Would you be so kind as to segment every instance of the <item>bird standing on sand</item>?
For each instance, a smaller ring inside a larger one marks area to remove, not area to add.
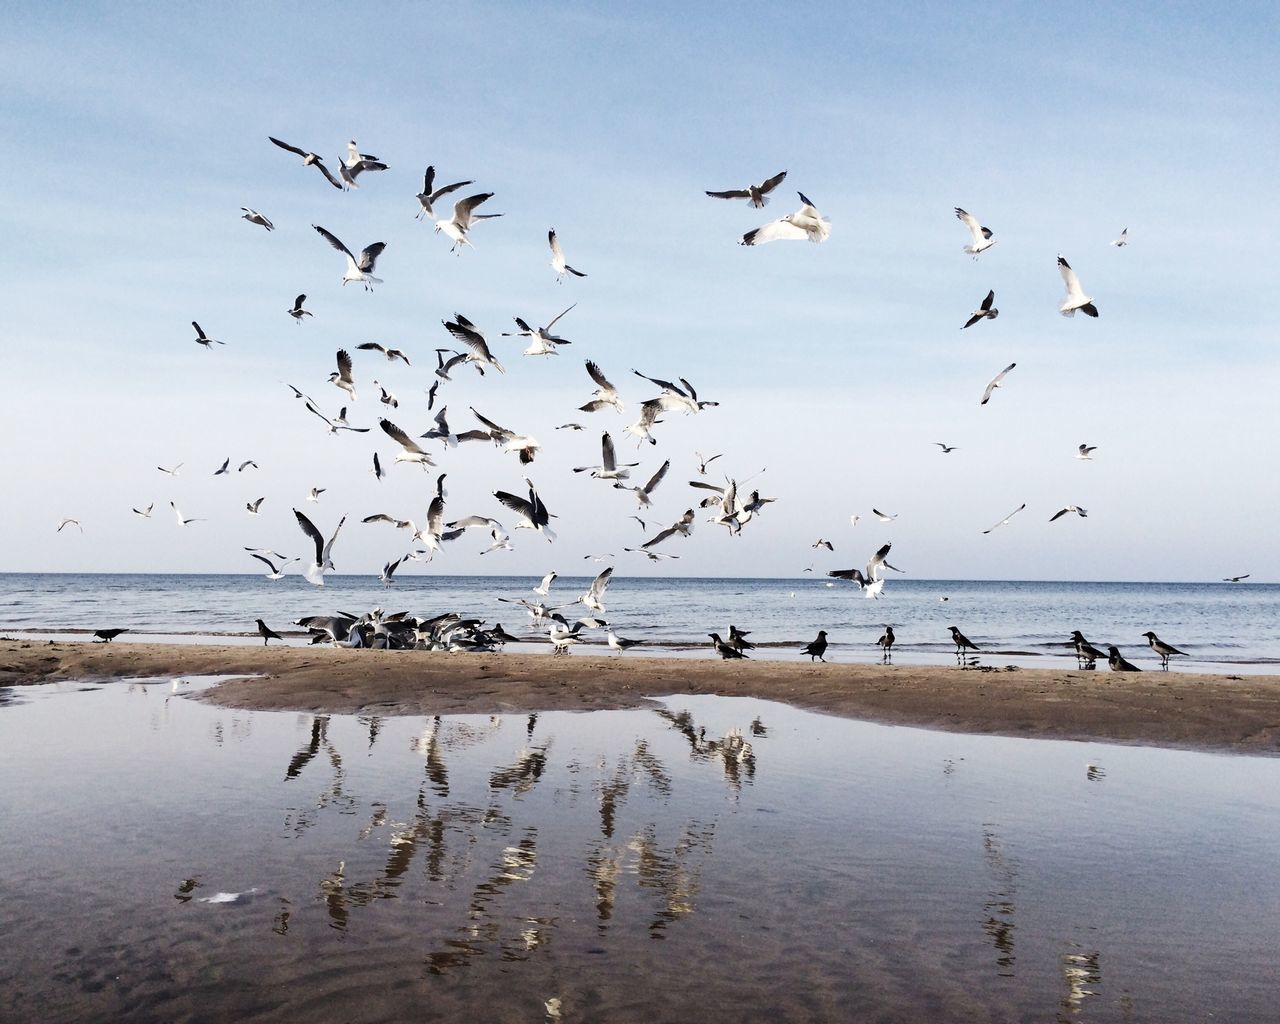
[[[624,652],[633,647],[645,643],[645,641],[625,638],[617,636],[610,626],[607,633],[607,638],[608,646],[620,652]]]
[[[1115,645],[1110,645],[1108,648],[1109,653],[1108,662],[1110,669],[1115,672],[1138,672],[1142,670],[1128,661],[1121,655],[1118,649]]]
[[[256,622],[258,632],[264,639],[264,646],[268,645],[270,639],[284,640],[282,636],[269,628],[260,617]]]
[[[810,656],[812,662],[815,658],[825,663],[824,653],[828,646],[827,635],[826,630],[820,630],[814,640],[806,645],[802,649],[801,654]]]
[[[1072,639],[1078,661],[1078,667],[1085,669],[1091,669],[1095,667],[1096,661],[1105,657],[1102,651],[1091,645],[1079,630],[1073,630]]]
[[[964,635],[956,626],[953,625],[948,627],[952,635],[952,639],[956,646],[956,656],[958,660],[962,657],[963,653],[966,649],[976,651],[980,649]]]
[[[886,624],[884,633],[876,642],[882,649],[882,662],[887,663],[892,659],[892,648],[896,640],[893,629],[891,625]]]
[[[711,638],[713,648],[718,655],[724,660],[741,659],[748,657],[730,644],[722,640],[718,634],[713,632],[707,635]]]
[[[109,628],[94,631],[94,637],[103,642],[108,643],[122,633],[129,631],[127,628]]]
[[[731,623],[728,627],[728,642],[740,653],[756,647],[754,643],[745,639],[750,633],[746,631],[740,631]]]
[[[1150,646],[1161,659],[1161,666],[1164,671],[1168,669],[1169,658],[1173,655],[1189,656],[1186,653],[1159,639],[1153,631],[1147,631],[1142,635],[1147,639]]]

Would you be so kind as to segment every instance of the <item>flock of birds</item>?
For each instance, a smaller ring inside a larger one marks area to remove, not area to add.
[[[490,444],[513,456],[523,468],[533,464],[543,446],[532,434],[505,426],[468,404],[471,423],[459,428],[440,391],[461,373],[506,374],[485,330],[459,312],[441,323],[449,341],[435,349],[434,379],[426,393],[425,412],[432,414],[430,429],[415,435],[392,420],[424,414],[375,378],[378,431],[393,444],[392,465],[404,463],[427,470],[466,444]],[[736,536],[775,499],[726,474],[723,484],[703,479],[719,455],[697,456],[697,477],[687,484],[702,497],[652,530],[650,508],[673,463],[669,458],[642,471],[640,461],[622,461],[612,429],[600,431],[599,462],[572,469],[634,497],[644,539],[622,550],[653,562],[678,558],[669,542],[690,537],[701,509],[709,523]],[[511,549],[513,532],[526,529],[550,542],[557,538],[551,522],[556,518],[530,475],[519,490],[492,490],[493,500],[515,518],[505,521],[483,510],[452,518],[447,515],[446,473],[441,472],[422,520],[380,511],[362,517],[363,526],[386,525],[407,537],[378,576],[388,586],[406,560],[428,561],[476,530],[488,539],[482,554]],[[486,649],[506,641],[476,622],[455,616],[426,621],[378,615],[330,619],[320,633],[331,641],[369,646],[381,636],[433,647]],[[416,214],[451,241],[451,253],[473,248],[472,231],[503,213],[481,211],[495,193],[469,190],[471,179],[437,186],[435,167],[426,168]],[[633,369],[630,376],[657,391],[640,400],[635,417],[616,431],[640,447],[657,446],[664,417],[697,415],[720,404],[702,397],[687,378],[669,380]],[[325,572],[336,571],[332,553],[348,517],[344,514],[328,534],[296,506],[292,514],[307,543],[306,555],[294,558],[267,548],[245,547],[246,554],[265,566],[267,579],[280,580],[295,562],[308,582],[323,587]],[[352,353],[339,348],[328,380],[345,402],[334,415],[325,402],[290,384],[290,392],[330,435],[367,435],[374,427],[350,422],[347,411],[359,401],[360,383]],[[319,154],[270,136],[269,143],[298,157],[336,190],[355,190],[389,165],[351,142],[332,170]],[[578,599],[593,615],[573,623],[545,605],[521,601],[559,654],[579,642],[581,629],[599,624],[612,565],[597,576],[590,590]],[[803,192],[799,209],[744,233],[739,243],[747,247],[788,240],[826,241],[831,222]],[[356,284],[371,292],[383,280],[374,275],[387,243],[376,240],[356,252],[324,226],[311,225],[320,238],[343,257],[342,285]],[[554,329],[577,306],[574,301],[542,327],[513,316],[518,330],[500,334],[527,342],[524,357],[556,356],[572,342]],[[592,389],[577,411],[586,415],[609,412],[626,416],[622,393],[596,361],[586,357],[582,366]],[[828,576],[856,584],[869,599],[881,596],[888,570],[899,571],[886,560],[892,545],[885,542],[859,567],[829,571]],[[1068,261],[1060,254],[1056,261],[1066,291],[1058,312],[1098,318],[1100,310]],[[755,185],[705,193],[716,200],[745,200],[752,209],[763,209],[787,176],[785,169]],[[970,234],[963,251],[976,259],[997,243],[994,232],[961,207],[954,214]],[[547,231],[549,262],[557,281],[585,279],[588,273],[568,263],[556,230]],[[354,349],[382,356],[386,364],[414,365],[406,351],[367,341]],[[992,288],[962,326],[962,330],[999,316]],[[713,648],[724,658],[743,657],[748,649],[731,631],[728,641],[710,633]],[[1011,362],[987,383],[979,403],[986,406],[1017,364]],[[314,316],[301,292],[285,311],[299,326]],[[225,344],[193,320],[194,342],[209,352]],[[241,207],[242,219],[270,233],[276,224],[257,209]],[[375,481],[384,479],[388,470],[382,451],[370,453]],[[825,631],[803,651],[820,660],[827,646]],[[1048,519],[1089,515],[1085,508],[1069,503]],[[180,528],[205,521],[185,515],[171,499],[169,504]],[[620,651],[641,642],[619,637],[609,629],[609,643]],[[262,515],[265,496],[244,503],[248,515]],[[1075,458],[1091,460],[1097,446],[1080,443]],[[895,642],[890,628],[879,642],[887,659]],[[987,534],[1009,524],[1025,502],[987,530]],[[586,431],[586,424],[574,420],[555,430]],[[151,517],[155,502],[132,510],[140,518]],[[258,468],[252,459],[238,463],[235,474]],[[306,501],[318,502],[325,488],[312,488]],[[958,655],[969,642],[955,628]],[[812,547],[835,551],[831,542],[820,538]],[[873,510],[880,522],[892,522],[897,516]],[[183,464],[157,470],[175,478]],[[72,524],[83,530],[77,518],[61,520],[58,531]],[[230,458],[213,475],[231,475]],[[1111,245],[1127,246],[1127,228]],[[946,456],[958,446],[934,442]]]

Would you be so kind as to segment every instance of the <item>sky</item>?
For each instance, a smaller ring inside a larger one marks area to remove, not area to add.
[[[2,572],[251,572],[244,545],[306,553],[291,508],[303,509],[326,535],[348,515],[333,554],[339,572],[374,573],[407,550],[407,534],[358,520],[379,512],[422,522],[440,471],[448,474],[446,518],[493,515],[512,533],[514,551],[480,555],[487,539],[475,531],[402,575],[594,573],[588,555],[609,553],[619,575],[781,576],[861,565],[881,543],[914,579],[1280,580],[1280,436],[1277,286],[1277,12],[1268,5],[1073,6],[909,4],[884,12],[831,4],[678,4],[223,5],[202,9],[84,3],[68,8],[7,5],[0,47],[0,104],[10,141],[0,335],[6,372]],[[454,430],[475,426],[467,407],[542,442],[531,467],[487,445],[435,452],[437,470],[399,464],[379,483],[370,471],[373,450],[389,466],[397,447],[376,428],[383,413],[415,436],[429,429],[435,348],[452,344],[440,322],[458,312],[477,323],[508,373],[457,373],[438,392]],[[735,479],[776,499],[736,537],[705,521],[659,548],[680,557],[655,564],[628,552],[699,501],[696,453],[721,454],[703,480]],[[444,182],[471,179],[500,218],[480,223],[461,256],[415,212],[426,165]],[[666,414],[651,448],[621,432],[657,390],[630,372],[687,380],[717,405],[694,416]],[[344,194],[266,139],[270,134],[337,162],[349,138],[390,165]],[[635,498],[572,468],[596,463],[606,429],[641,483],[667,458],[673,467],[638,524]],[[802,190],[832,223],[828,241],[738,246],[743,232],[797,209]],[[555,544],[520,529],[491,492],[521,491],[527,474],[557,519]],[[341,285],[344,261],[311,228],[320,224],[356,249],[384,240],[375,291]],[[552,358],[524,357],[512,317],[543,324],[575,302],[556,330],[572,342]],[[1060,317],[1059,252],[1072,262],[1101,317]],[[577,412],[594,388],[582,365],[588,357],[622,390],[626,414]],[[331,437],[285,386],[293,385],[373,432]],[[703,190],[739,188],[787,169],[768,209],[708,198]],[[997,245],[971,260],[957,205],[992,229]],[[356,403],[327,382],[339,347],[355,354]],[[553,226],[583,279],[556,281],[545,236]],[[1000,318],[959,329],[990,288]],[[405,350],[411,367],[354,348],[368,340]],[[241,206],[262,210],[277,226],[271,234],[240,219]],[[1018,363],[986,407],[978,403],[988,379]],[[299,292],[315,316],[298,326],[286,313]],[[399,397],[396,411],[378,404],[375,378]],[[214,477],[224,458],[261,468]],[[196,346],[192,319],[225,346]],[[179,528],[168,502],[201,522]],[[1098,446],[1091,462],[1073,458],[1079,443]],[[1089,512],[1048,522],[1066,504]],[[982,533],[1024,502],[1009,526]]]

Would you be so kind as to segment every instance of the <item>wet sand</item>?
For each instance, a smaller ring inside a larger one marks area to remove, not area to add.
[[[686,694],[749,696],[834,715],[889,724],[982,734],[1085,740],[1269,755],[1280,753],[1280,677],[1206,675],[1152,671],[1130,674],[1053,669],[977,670],[929,666],[885,666],[678,659],[578,652],[563,658],[517,654],[476,655],[282,647],[45,642],[0,639],[0,686],[56,681],[191,675],[255,676],[228,681],[202,695],[210,703],[243,709],[398,715],[588,710],[637,706],[647,698]]]

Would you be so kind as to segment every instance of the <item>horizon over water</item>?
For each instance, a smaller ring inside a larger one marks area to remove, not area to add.
[[[1195,671],[1280,672],[1280,583],[1101,582],[889,579],[880,600],[867,600],[854,585],[819,577],[735,577],[614,576],[605,594],[605,618],[621,636],[648,641],[645,653],[711,657],[706,634],[725,631],[729,622],[750,633],[757,658],[789,659],[822,628],[829,633],[828,659],[837,662],[879,662],[875,641],[888,623],[897,633],[894,664],[951,663],[953,647],[946,627],[954,623],[982,649],[981,663],[1073,668],[1075,660],[1067,639],[1078,628],[1098,647],[1113,643],[1144,668],[1159,667],[1142,634],[1148,629],[1188,654],[1170,666]],[[536,599],[533,576],[407,575],[385,588],[370,575],[326,575],[326,587],[313,587],[298,575],[271,582],[260,574],[4,573],[0,575],[0,632],[35,636],[76,635],[107,627],[128,627],[132,640],[257,642],[256,617],[282,632],[304,615],[366,612],[374,607],[429,616],[452,611],[502,625],[530,641],[528,650],[550,649],[544,630],[533,631],[524,608],[496,600]],[[595,576],[558,576],[545,603],[573,619],[587,610],[574,602]],[[601,631],[583,631],[587,646],[605,641]]]

